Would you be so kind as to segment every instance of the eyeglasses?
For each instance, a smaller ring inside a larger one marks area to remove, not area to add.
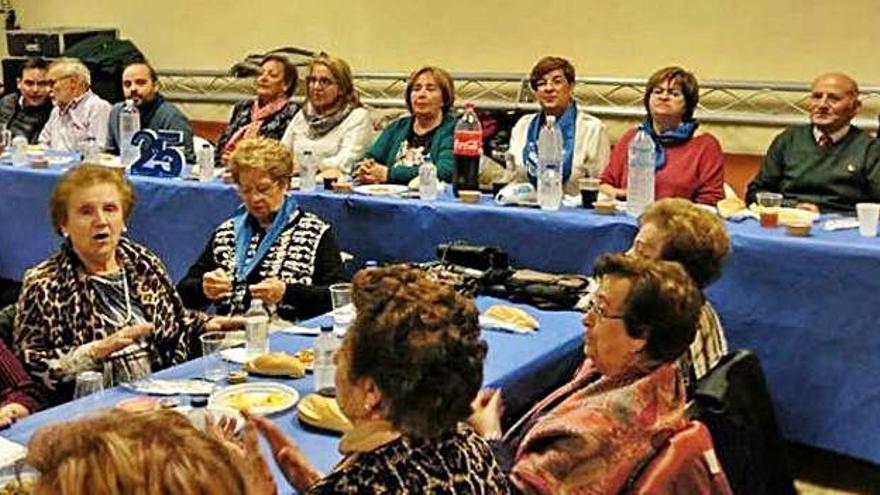
[[[278,181],[274,181],[270,182],[266,182],[258,184],[253,187],[244,187],[239,184],[238,192],[241,197],[252,197],[256,195],[262,196],[264,197],[269,195],[274,192],[278,185]]]
[[[320,87],[326,87],[335,84],[335,80],[325,77],[312,77],[310,76],[306,78],[307,85],[314,85]]]
[[[595,316],[599,320],[607,319],[608,320],[620,319],[624,319],[623,315],[611,315],[606,313],[607,310],[601,307],[597,301],[595,296],[590,299],[586,309],[586,313]]]
[[[55,85],[57,83],[66,79],[73,77],[72,75],[66,75],[53,79],[47,79],[46,81],[47,85],[51,87]]]
[[[560,76],[556,76],[551,79],[542,79],[538,80],[535,84],[535,89],[539,90],[549,86],[555,88],[559,88],[564,86],[568,84],[568,80],[564,77]]]

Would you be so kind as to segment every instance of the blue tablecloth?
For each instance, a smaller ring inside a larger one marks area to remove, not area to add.
[[[485,331],[483,335],[489,347],[484,374],[484,384],[502,389],[505,407],[520,408],[545,394],[547,388],[567,377],[559,375],[563,369],[571,370],[564,364],[582,360],[582,330],[579,313],[570,312],[548,312],[525,308],[541,322],[541,329],[529,336]],[[136,395],[128,390],[117,387],[107,391],[98,399],[86,398],[38,413],[22,420],[0,434],[8,439],[25,444],[37,428],[50,423],[67,420],[90,411],[112,406],[121,400]],[[337,450],[338,437],[299,424],[293,409],[272,416],[273,420],[300,445],[311,462],[327,473],[341,457]],[[274,333],[270,339],[272,350],[292,352],[313,345],[313,338],[279,333]],[[155,374],[160,378],[190,378],[203,376],[204,363],[201,358]],[[312,374],[302,379],[280,381],[294,388],[303,396],[313,392]],[[271,462],[275,476],[284,494],[287,489],[284,479]],[[490,298],[479,298],[478,305],[483,309],[500,301]],[[316,319],[303,325],[316,327],[322,319]]]
[[[880,361],[880,239],[861,238],[856,231],[826,232],[816,229],[812,238],[788,238],[782,229],[762,229],[752,220],[740,224],[728,223],[734,250],[721,278],[707,293],[720,314],[732,348],[750,348],[761,358],[785,435],[790,439],[880,463],[880,399],[880,382],[870,366]],[[490,204],[464,205],[445,199],[434,202],[322,193],[296,195],[303,207],[332,222],[341,247],[362,259],[423,261],[433,259],[436,244],[457,239],[497,246],[507,251],[517,265],[551,271],[588,272],[596,256],[628,247],[636,230],[635,220],[622,215],[604,217],[581,209],[565,208],[557,212],[499,207]],[[130,223],[129,235],[156,250],[166,262],[176,281],[201,251],[215,225],[229,216],[239,202],[234,188],[225,184],[134,178],[139,200]],[[46,200],[59,172],[0,168],[0,277],[19,279],[25,268],[47,257],[59,240],[50,232]]]

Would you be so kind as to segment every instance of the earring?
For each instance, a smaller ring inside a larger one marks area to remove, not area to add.
[[[126,234],[128,231],[127,226],[125,225],[123,225],[121,231],[122,234]]]
[[[62,236],[65,240],[69,240],[70,236],[68,232],[62,232]]]

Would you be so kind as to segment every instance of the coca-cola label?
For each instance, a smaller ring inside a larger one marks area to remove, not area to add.
[[[454,155],[463,156],[479,156],[481,144],[482,144],[482,133],[477,130],[460,130],[454,132]]]

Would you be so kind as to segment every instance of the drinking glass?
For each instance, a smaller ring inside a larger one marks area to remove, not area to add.
[[[878,228],[878,216],[880,216],[880,204],[876,203],[858,203],[856,206],[857,216],[859,223],[859,231],[861,236],[868,237],[876,237]]]
[[[348,283],[337,283],[329,287],[333,309],[332,314],[335,334],[340,336],[345,334],[355,317],[355,309],[352,303],[351,296],[352,284]]]
[[[201,342],[203,355],[205,363],[205,378],[210,381],[218,381],[226,377],[228,372],[227,365],[220,353],[228,344],[225,332],[208,332],[203,334],[199,337]]]
[[[75,384],[74,399],[77,399],[92,395],[98,396],[104,391],[104,378],[102,373],[95,371],[84,371],[77,374]]]
[[[756,195],[757,202],[760,207],[760,225],[763,227],[772,228],[777,226],[778,222],[779,209],[781,206],[783,197],[782,194],[769,192],[758,192]]]

